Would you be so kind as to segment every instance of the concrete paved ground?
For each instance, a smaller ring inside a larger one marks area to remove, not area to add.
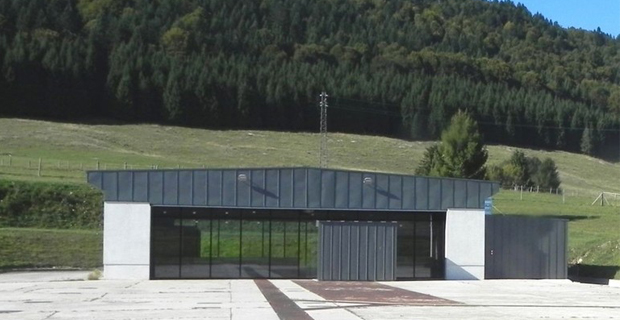
[[[416,292],[422,296],[433,296],[453,303],[433,304],[433,299],[428,300],[430,305],[408,304],[390,303],[380,299],[375,301],[371,298],[362,301],[332,300],[324,298],[330,296],[319,290],[311,291],[291,280],[271,280],[268,285],[272,287],[271,294],[266,293],[252,280],[221,280],[121,281],[83,281],[88,273],[82,272],[0,273],[0,320],[57,319],[244,319],[263,320],[278,319],[285,316],[289,319],[369,319],[607,319],[620,319],[620,288],[572,283],[568,281],[438,281],[394,282],[381,283],[389,287],[373,286],[371,291],[374,296],[390,287]],[[297,312],[281,313],[285,308],[294,308]],[[273,297],[275,290],[280,296],[277,302]],[[329,290],[339,290],[332,285]]]

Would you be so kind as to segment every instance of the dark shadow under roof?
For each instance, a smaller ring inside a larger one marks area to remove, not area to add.
[[[137,202],[163,206],[231,207],[244,208],[359,210],[386,211],[444,211],[449,208],[461,208],[482,209],[485,201],[499,190],[499,184],[495,182],[447,178],[435,178],[383,173],[313,168],[240,168],[238,169],[190,169],[154,170],[88,171],[87,178],[89,183],[104,191],[104,201],[121,202]]]

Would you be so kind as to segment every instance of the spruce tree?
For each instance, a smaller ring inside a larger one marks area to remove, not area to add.
[[[588,155],[592,155],[594,151],[594,146],[593,135],[589,126],[584,129],[581,140],[580,148],[581,152]]]
[[[432,176],[438,176],[462,178],[477,179],[484,179],[486,176],[486,161],[488,157],[488,153],[482,141],[482,137],[478,131],[477,123],[465,112],[460,111],[452,117],[450,126],[442,132],[441,139],[441,143],[437,146],[432,146],[428,148],[417,172],[424,173],[426,168],[430,168],[428,174]]]

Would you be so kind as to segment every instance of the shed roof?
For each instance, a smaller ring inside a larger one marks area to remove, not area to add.
[[[240,168],[218,169],[130,170],[106,171],[87,171],[87,178],[89,183],[103,190],[105,201],[130,202],[139,202],[163,206],[233,207],[242,208],[360,210],[385,211],[444,211],[449,208],[463,208],[482,209],[485,201],[499,190],[499,184],[494,182],[475,180],[427,177],[371,172],[300,167],[301,168]]]

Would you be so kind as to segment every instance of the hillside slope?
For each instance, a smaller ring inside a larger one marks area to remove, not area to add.
[[[196,168],[204,166],[217,167],[318,166],[319,134],[245,130],[210,130],[146,124],[82,124],[20,119],[0,118],[0,176],[5,179],[32,179],[84,183],[84,169],[96,169],[97,161],[101,169],[124,168],[126,163],[128,168],[149,168],[153,166],[173,168],[179,166]],[[391,138],[339,133],[330,133],[328,143],[330,166],[336,168],[379,171],[412,174],[430,142],[415,142]],[[489,164],[498,163],[509,158],[513,150],[521,150],[529,156],[550,157],[557,163],[563,187],[569,191],[597,193],[601,191],[620,192],[620,164],[608,162],[587,156],[560,151],[547,151],[491,145],[489,149]],[[42,159],[42,177],[37,177],[38,158]],[[9,168],[9,153],[12,162]]]

